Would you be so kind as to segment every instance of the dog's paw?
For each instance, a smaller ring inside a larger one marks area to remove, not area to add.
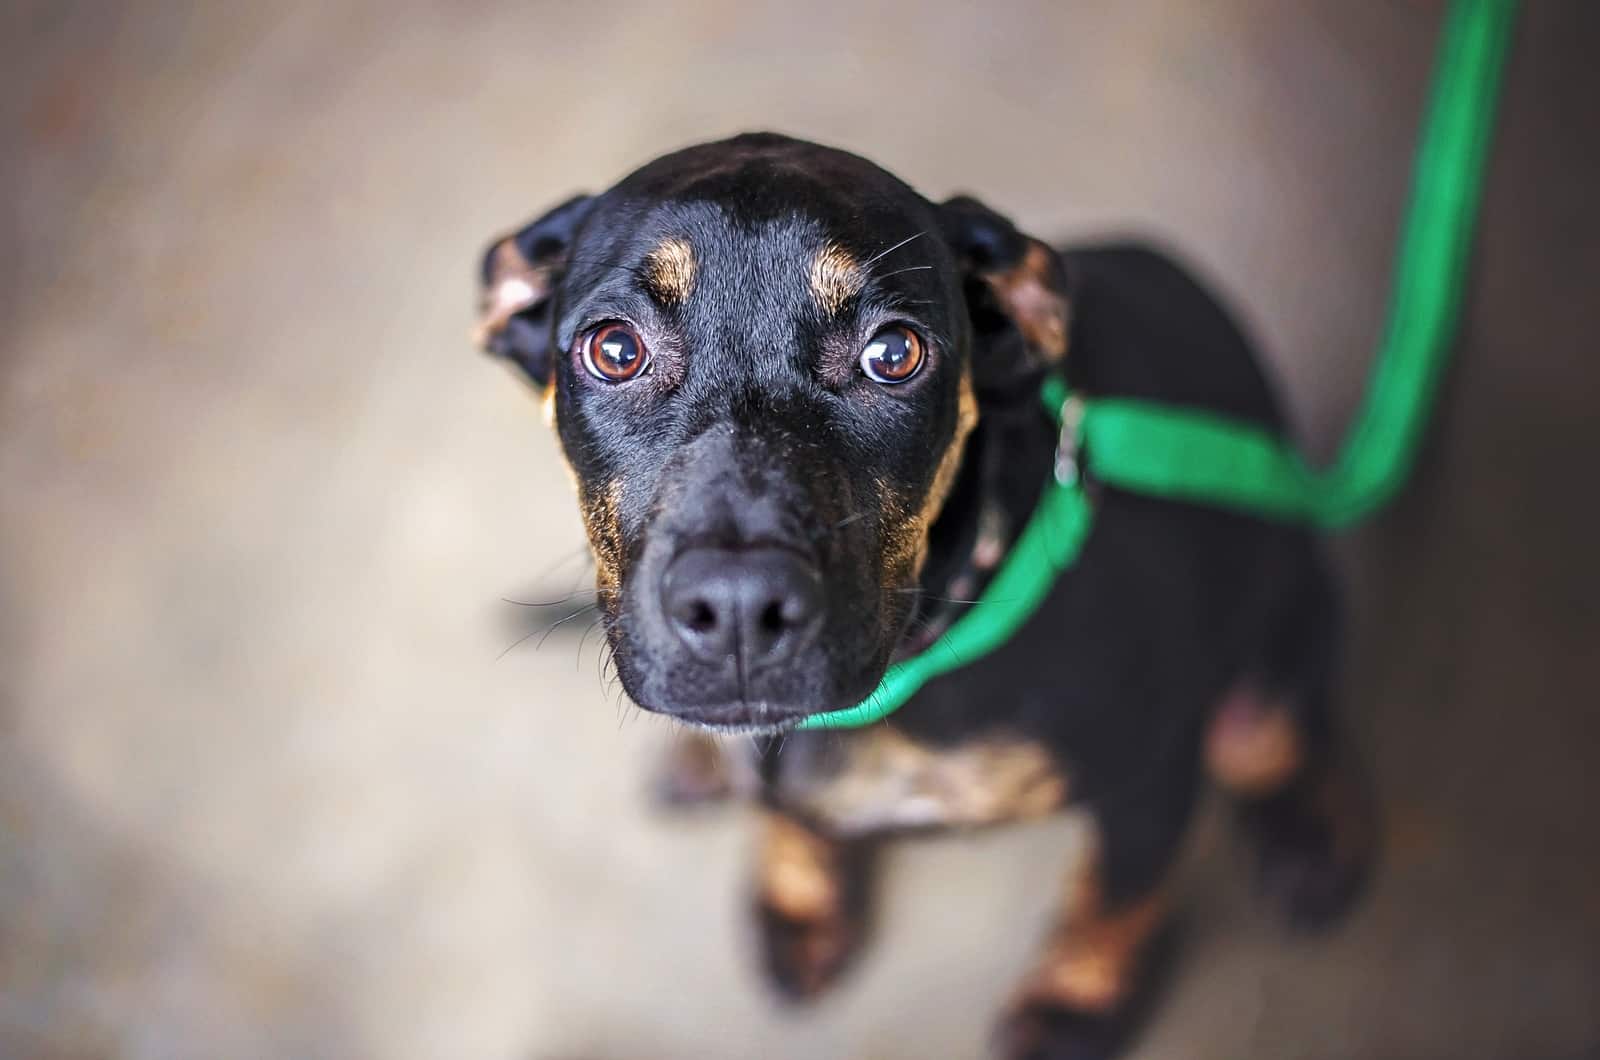
[[[1341,778],[1329,778],[1311,799],[1291,813],[1275,815],[1257,828],[1258,854],[1257,885],[1259,894],[1293,930],[1312,933],[1332,927],[1349,911],[1364,889],[1374,863],[1374,822],[1370,802]]]
[[[763,903],[757,906],[758,928],[765,972],[772,987],[779,997],[791,1002],[802,1003],[815,999],[835,983],[860,951],[866,933],[860,916],[838,915],[812,919],[792,918]]]
[[[1371,868],[1368,856],[1346,857],[1327,828],[1308,828],[1297,833],[1280,833],[1262,844],[1259,856],[1257,887],[1262,900],[1272,907],[1292,930],[1313,933],[1332,927],[1347,913],[1361,893]]]
[[[858,953],[867,935],[868,900],[876,847],[868,843],[836,840],[825,836],[800,821],[778,812],[766,815],[756,882],[754,906],[761,956],[769,981],[780,997],[796,1002],[810,1000],[833,984]]]
[[[1003,1020],[995,1035],[994,1054],[1000,1060],[1107,1060],[1120,1054],[1130,1038],[1133,1029],[1132,1020],[1120,1013],[1104,1014],[1087,1013],[1039,1001],[1034,1001],[1019,1006]]]

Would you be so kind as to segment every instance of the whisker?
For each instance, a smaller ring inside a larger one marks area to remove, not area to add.
[[[535,629],[529,631],[516,639],[512,644],[508,646],[500,653],[496,657],[497,662],[502,659],[514,649],[532,637],[540,631]]]
[[[856,512],[846,517],[835,524],[832,529],[836,531],[845,527],[865,517],[867,513],[865,509]]]
[[[602,623],[604,619],[604,615],[598,615],[588,625],[580,639],[574,665],[575,672],[581,669],[582,661],[582,655],[589,637]]]
[[[555,629],[574,618],[596,609],[597,604],[591,604],[574,611],[563,617],[553,622],[543,631],[543,635],[537,643],[535,650],[539,650]]]
[[[875,278],[880,280],[897,275],[913,271],[923,271],[932,270],[935,266],[930,264],[905,267],[885,273],[877,275]]]
[[[576,559],[581,558],[587,561],[587,565],[592,565],[593,557],[587,542],[583,542],[557,557],[554,561],[547,565],[535,577],[536,581],[541,580]]]
[[[878,261],[915,240],[927,234],[925,230],[917,232],[882,251],[865,261],[861,266],[864,271]]]
[[[496,661],[503,659],[506,655],[532,637],[541,633],[543,634],[536,646],[536,651],[542,646],[546,638],[558,627],[571,619],[596,609],[598,604],[590,604],[573,611],[545,627],[531,629],[508,646],[496,657]]]
[[[501,597],[502,602],[521,607],[542,608],[555,606],[567,602],[580,595],[594,595],[598,593],[597,589],[590,588],[588,589],[576,589],[566,595],[548,600],[534,601],[527,601],[506,597]]]

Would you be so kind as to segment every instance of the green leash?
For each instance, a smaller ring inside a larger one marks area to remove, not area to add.
[[[1057,575],[1075,562],[1090,529],[1092,512],[1078,473],[1080,447],[1089,476],[1131,492],[1197,503],[1328,528],[1345,527],[1382,505],[1401,487],[1412,465],[1458,321],[1501,75],[1514,21],[1515,0],[1455,0],[1445,21],[1396,261],[1394,285],[1371,383],[1348,438],[1331,468],[1316,472],[1290,445],[1264,430],[1211,414],[1133,400],[1076,396],[1056,377],[1046,381],[1040,396],[1062,431],[1055,476],[984,594],[925,651],[892,665],[873,694],[855,707],[813,716],[801,724],[802,729],[853,728],[875,723],[901,707],[927,682],[996,650],[1027,622],[1050,592]]]

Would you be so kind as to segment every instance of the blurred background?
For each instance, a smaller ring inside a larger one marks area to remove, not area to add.
[[[1327,454],[1363,388],[1442,2],[1275,0],[964,3],[453,4],[11,2],[0,12],[0,246],[0,1058],[913,1058],[973,1056],[1043,926],[1076,838],[1071,821],[898,847],[890,861],[878,941],[840,992],[803,1014],[778,1008],[762,989],[742,915],[750,820],[737,808],[672,819],[650,807],[647,778],[670,733],[601,687],[595,645],[559,631],[540,647],[510,597],[583,583],[579,522],[551,437],[527,393],[469,345],[476,257],[490,236],[675,146],[761,127],[866,153],[934,197],[968,189],[1046,238],[1140,232],[1174,244],[1225,292],[1264,346],[1311,449]],[[1528,0],[1511,62],[1462,340],[1419,473],[1396,507],[1337,543],[1353,624],[1345,708],[1385,796],[1387,859],[1368,902],[1330,938],[1287,940],[1251,902],[1244,854],[1208,812],[1187,859],[1188,949],[1138,1057],[1594,1057],[1600,1041],[1600,888],[1597,501],[1600,184],[1600,4]]]

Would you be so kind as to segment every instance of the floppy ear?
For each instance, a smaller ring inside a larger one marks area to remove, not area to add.
[[[1059,365],[1066,355],[1070,320],[1069,281],[1059,256],[1047,244],[1019,232],[1010,221],[968,196],[957,196],[940,205],[941,224],[948,243],[955,250],[964,273],[964,291],[975,336],[974,377],[979,390],[1007,390]]]
[[[487,352],[515,363],[535,386],[543,388],[550,382],[552,366],[552,338],[551,300],[557,282],[564,268],[573,236],[589,210],[593,198],[580,195],[561,204],[522,229],[493,243],[484,255],[481,272],[482,292],[476,342]]]

